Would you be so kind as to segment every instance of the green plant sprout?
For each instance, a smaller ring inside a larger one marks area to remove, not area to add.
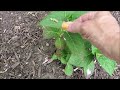
[[[60,60],[61,62],[62,63],[66,65],[64,71],[66,75],[71,76],[74,70],[73,71],[73,66],[79,68],[83,68],[84,74],[86,78],[88,78],[93,74],[95,66],[93,59],[96,58],[96,59],[104,70],[111,76],[113,74],[116,67],[116,62],[113,60],[111,60],[103,55],[101,52],[88,41],[84,39],[79,35],[81,34],[71,33],[66,31],[62,29],[62,23],[65,21],[73,21],[82,15],[88,12],[86,11],[53,11],[48,15],[41,21],[40,22],[40,26],[44,27],[43,28],[43,35],[45,39],[55,39],[55,46],[57,50],[56,51],[51,58],[53,60]]]

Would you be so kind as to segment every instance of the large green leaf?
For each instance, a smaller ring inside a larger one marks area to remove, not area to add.
[[[89,64],[93,58],[93,55],[92,55],[90,50],[88,49],[92,47],[91,46],[88,42],[83,39],[82,38],[79,34],[70,33],[66,32],[67,33],[63,33],[65,34],[63,35],[66,40],[65,41],[67,45],[71,52],[71,56],[68,62],[73,65],[80,67],[83,67]],[[86,43],[88,43],[87,47],[86,44]]]
[[[57,38],[61,35],[62,31],[61,33],[60,29],[53,28],[47,27],[42,28],[45,29],[43,31],[43,35],[44,39],[46,39]]]
[[[96,57],[102,68],[111,76],[113,75],[111,74],[113,74],[116,67],[116,62],[112,60],[111,60],[103,55],[99,54],[101,55],[97,54],[96,53]]]
[[[101,66],[108,74],[112,76],[113,73],[116,67],[116,62],[112,60],[111,60],[103,55],[100,51],[99,49],[92,45],[92,52],[95,56],[96,54],[96,57],[98,61]]]
[[[85,11],[56,11],[52,12],[43,19],[40,23],[40,25],[46,27],[50,27],[59,28],[60,29],[62,25],[63,21],[72,21],[76,19],[80,16],[84,14],[85,13],[87,12]]]
[[[66,12],[64,11],[55,11],[53,12],[52,12],[43,19],[40,23],[40,25],[46,27],[50,27],[59,28],[60,29],[65,18],[65,16]]]
[[[43,19],[40,23],[40,25],[46,27],[50,27],[59,28],[60,30],[64,17],[65,19],[64,12],[60,11],[55,11],[53,12],[52,12]]]
[[[93,55],[91,54],[87,56],[83,55],[81,56],[73,54],[71,54],[71,56],[68,62],[73,65],[79,67],[84,67],[88,65],[89,63],[90,65],[90,63],[93,59]]]

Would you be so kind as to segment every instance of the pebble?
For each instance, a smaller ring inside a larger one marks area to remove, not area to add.
[[[46,46],[49,46],[49,43],[46,43]]]
[[[20,21],[21,17],[21,16],[19,16],[18,18]]]
[[[19,30],[20,28],[20,26],[15,26],[14,28],[15,30]]]
[[[19,77],[23,75],[21,74],[18,75]]]
[[[1,21],[3,19],[1,18],[0,18]]]

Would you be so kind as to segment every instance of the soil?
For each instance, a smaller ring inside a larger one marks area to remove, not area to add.
[[[84,74],[83,76],[82,70],[76,70],[72,76],[66,76],[63,71],[64,67],[59,61],[54,61],[47,65],[41,64],[54,53],[55,49],[53,40],[47,40],[43,39],[42,33],[42,29],[40,28],[38,24],[49,12],[50,11],[0,11],[0,79],[85,79]],[[96,66],[94,74],[89,78],[94,79],[119,79],[120,77],[120,67],[116,70],[113,76],[109,76],[96,62]],[[113,11],[112,13],[119,22],[120,20],[120,12],[118,11]]]

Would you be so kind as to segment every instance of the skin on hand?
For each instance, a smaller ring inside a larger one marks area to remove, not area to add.
[[[90,12],[84,15],[83,15],[77,19],[73,22],[69,22],[65,23],[65,21],[63,26],[66,25],[66,27],[62,29],[65,29],[70,32],[75,33],[79,33],[83,36],[82,37],[88,40],[99,49],[100,49],[103,54],[111,59],[113,59],[117,61],[119,64],[120,62],[120,28],[118,23],[114,17],[113,17],[109,11],[98,11],[94,12]]]

